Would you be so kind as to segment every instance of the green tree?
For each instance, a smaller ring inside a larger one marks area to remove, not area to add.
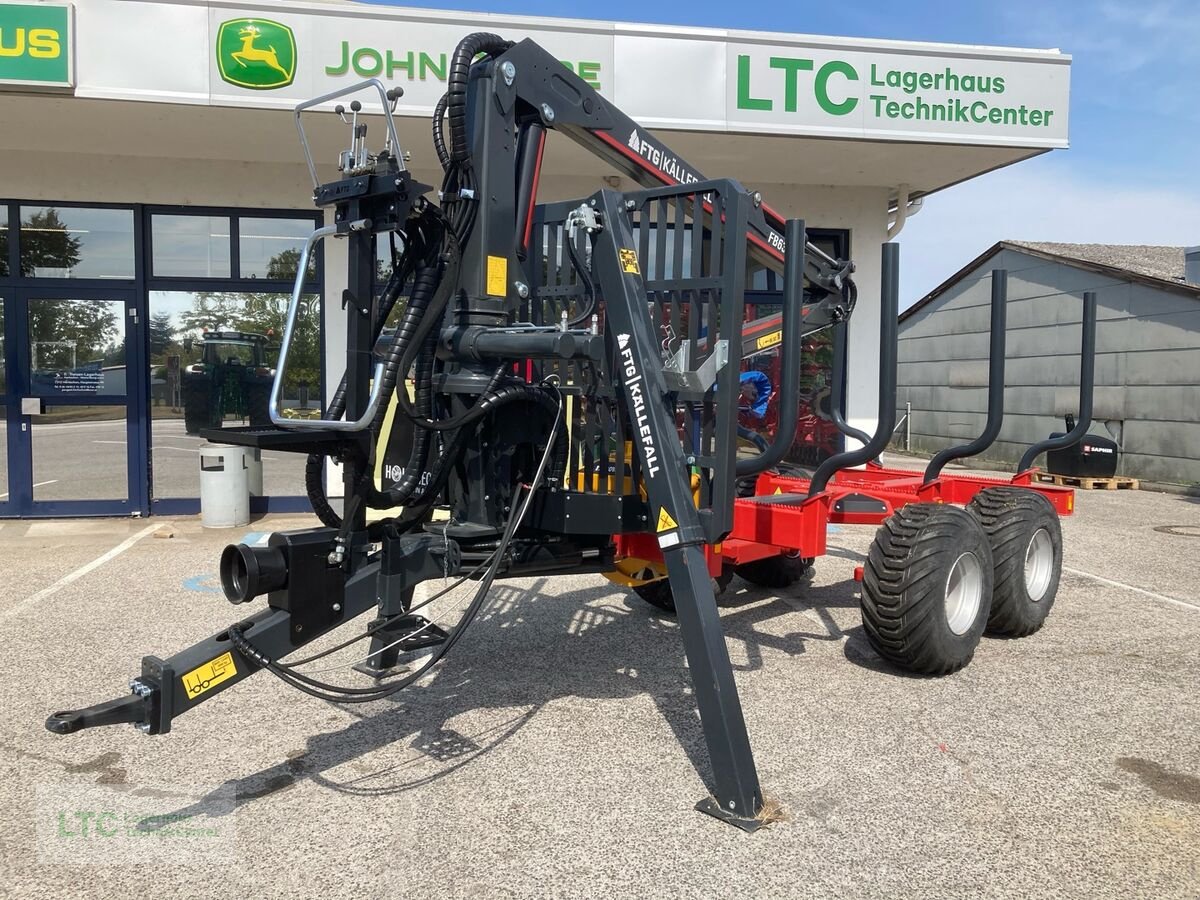
[[[152,356],[158,356],[164,353],[174,340],[175,330],[169,313],[161,313],[151,316],[148,327],[150,352]]]
[[[123,347],[113,301],[35,299],[29,303],[29,336],[34,366],[38,370],[68,370],[90,362],[107,361],[109,348]],[[122,360],[113,360],[114,364]]]
[[[20,274],[24,277],[32,277],[41,269],[73,269],[80,261],[81,241],[72,236],[55,208],[49,208],[32,214],[21,225],[21,243]]]
[[[282,251],[274,256],[268,261],[267,278],[288,281],[294,281],[299,267],[301,253],[299,249],[293,248]],[[315,255],[310,257],[308,266],[307,279],[316,278],[316,259]]]
[[[119,341],[118,316],[113,312],[114,304],[110,301],[33,299],[29,305],[29,334],[34,367],[41,371],[68,370],[89,362],[106,361],[120,349],[118,363],[123,359],[123,342]],[[22,224],[20,274],[28,278],[46,269],[70,270],[79,263],[82,242],[70,234],[56,209],[50,208],[31,214]]]

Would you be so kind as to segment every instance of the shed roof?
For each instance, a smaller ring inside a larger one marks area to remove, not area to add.
[[[1010,249],[1095,272],[1120,280],[1134,281],[1200,299],[1200,285],[1185,281],[1185,248],[1172,246],[1095,244],[1001,240],[971,261],[902,313],[899,320],[904,321],[955,284],[971,271],[1002,250]]]

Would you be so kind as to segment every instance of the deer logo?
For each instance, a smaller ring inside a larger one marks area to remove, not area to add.
[[[290,85],[294,79],[296,60],[296,48],[294,36],[290,28],[277,22],[260,19],[241,19],[226,21],[220,26],[216,43],[217,66],[221,78],[228,83],[255,90],[268,90]]]

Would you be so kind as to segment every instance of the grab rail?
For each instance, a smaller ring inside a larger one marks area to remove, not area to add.
[[[318,240],[337,233],[338,225],[327,225],[315,230],[307,239],[301,254],[291,300],[288,308],[276,371],[268,404],[268,411],[271,422],[278,427],[293,430],[329,430],[350,432],[359,431],[368,426],[374,418],[381,401],[384,368],[381,363],[376,365],[372,387],[366,408],[360,418],[354,421],[319,419],[294,419],[283,417],[280,409],[286,365],[294,335],[299,306],[312,249]]]

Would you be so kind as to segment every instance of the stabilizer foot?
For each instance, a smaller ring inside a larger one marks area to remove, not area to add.
[[[448,639],[450,633],[416,613],[401,617],[386,628],[374,632],[371,645],[372,654],[368,660],[353,667],[355,671],[377,678],[381,678],[404,671],[407,667],[396,665],[400,654],[410,653],[442,644]]]
[[[748,833],[754,833],[769,822],[759,815],[744,816],[722,807],[714,797],[708,796],[696,804],[695,809],[734,826]]]

